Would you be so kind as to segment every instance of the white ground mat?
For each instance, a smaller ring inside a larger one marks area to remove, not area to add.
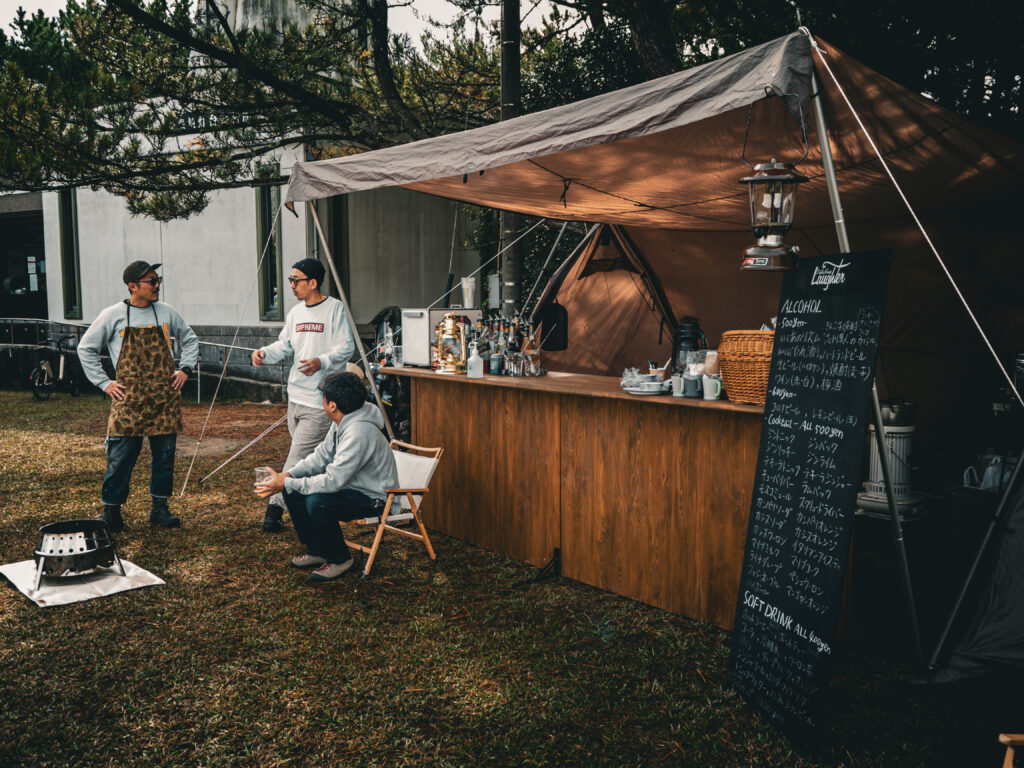
[[[126,576],[121,576],[116,564],[108,568],[99,568],[92,572],[77,576],[42,578],[39,590],[33,590],[36,566],[33,559],[0,566],[0,572],[21,592],[40,607],[63,605],[109,595],[124,591],[155,585],[163,585],[165,582],[151,573],[122,558]]]

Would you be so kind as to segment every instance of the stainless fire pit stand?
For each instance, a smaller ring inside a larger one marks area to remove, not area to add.
[[[40,530],[40,541],[34,553],[37,566],[33,590],[38,591],[43,575],[59,577],[83,574],[98,567],[107,567],[116,564],[122,576],[127,575],[116,551],[115,543],[105,522],[100,520],[72,520],[45,525]]]

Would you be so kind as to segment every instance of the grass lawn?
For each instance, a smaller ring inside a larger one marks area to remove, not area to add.
[[[891,627],[892,642],[856,627],[839,649],[830,692],[823,753],[804,758],[724,685],[731,635],[707,625],[561,578],[512,589],[534,569],[437,533],[433,538],[439,559],[432,563],[416,541],[389,540],[366,582],[354,574],[319,586],[285,564],[298,549],[291,528],[272,536],[259,531],[263,508],[251,491],[253,466],[281,463],[288,443],[282,427],[198,490],[194,482],[283,413],[282,406],[218,404],[184,499],[171,501],[184,527],[169,531],[148,526],[148,449],[139,460],[118,546],[121,556],[157,574],[167,585],[56,608],[38,609],[5,581],[0,586],[0,766],[572,766],[1001,766],[998,732],[1024,730],[1024,710],[1005,712],[1006,698],[976,688],[938,691],[909,684],[915,675],[900,645],[904,627]],[[107,403],[100,395],[35,402],[28,392],[1,392],[0,402],[0,563],[30,559],[41,525],[58,520],[99,516]],[[207,410],[186,405],[186,435],[198,436]],[[180,448],[176,468],[177,493],[194,451]]]

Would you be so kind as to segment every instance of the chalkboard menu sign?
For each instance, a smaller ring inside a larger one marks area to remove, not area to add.
[[[786,273],[783,280],[729,665],[729,682],[750,704],[797,742],[813,744],[837,628],[852,522],[860,480],[865,433],[869,421],[876,354],[892,252],[887,250],[800,259],[797,271]]]

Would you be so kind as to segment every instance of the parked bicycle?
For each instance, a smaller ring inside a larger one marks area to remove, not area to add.
[[[81,394],[78,380],[70,370],[69,357],[73,352],[72,347],[65,342],[75,337],[69,334],[60,337],[48,338],[39,344],[45,352],[55,351],[57,360],[57,371],[56,376],[50,354],[42,358],[37,366],[30,374],[29,378],[33,395],[37,399],[43,401],[48,400],[53,391],[57,389],[67,390],[73,398]]]

